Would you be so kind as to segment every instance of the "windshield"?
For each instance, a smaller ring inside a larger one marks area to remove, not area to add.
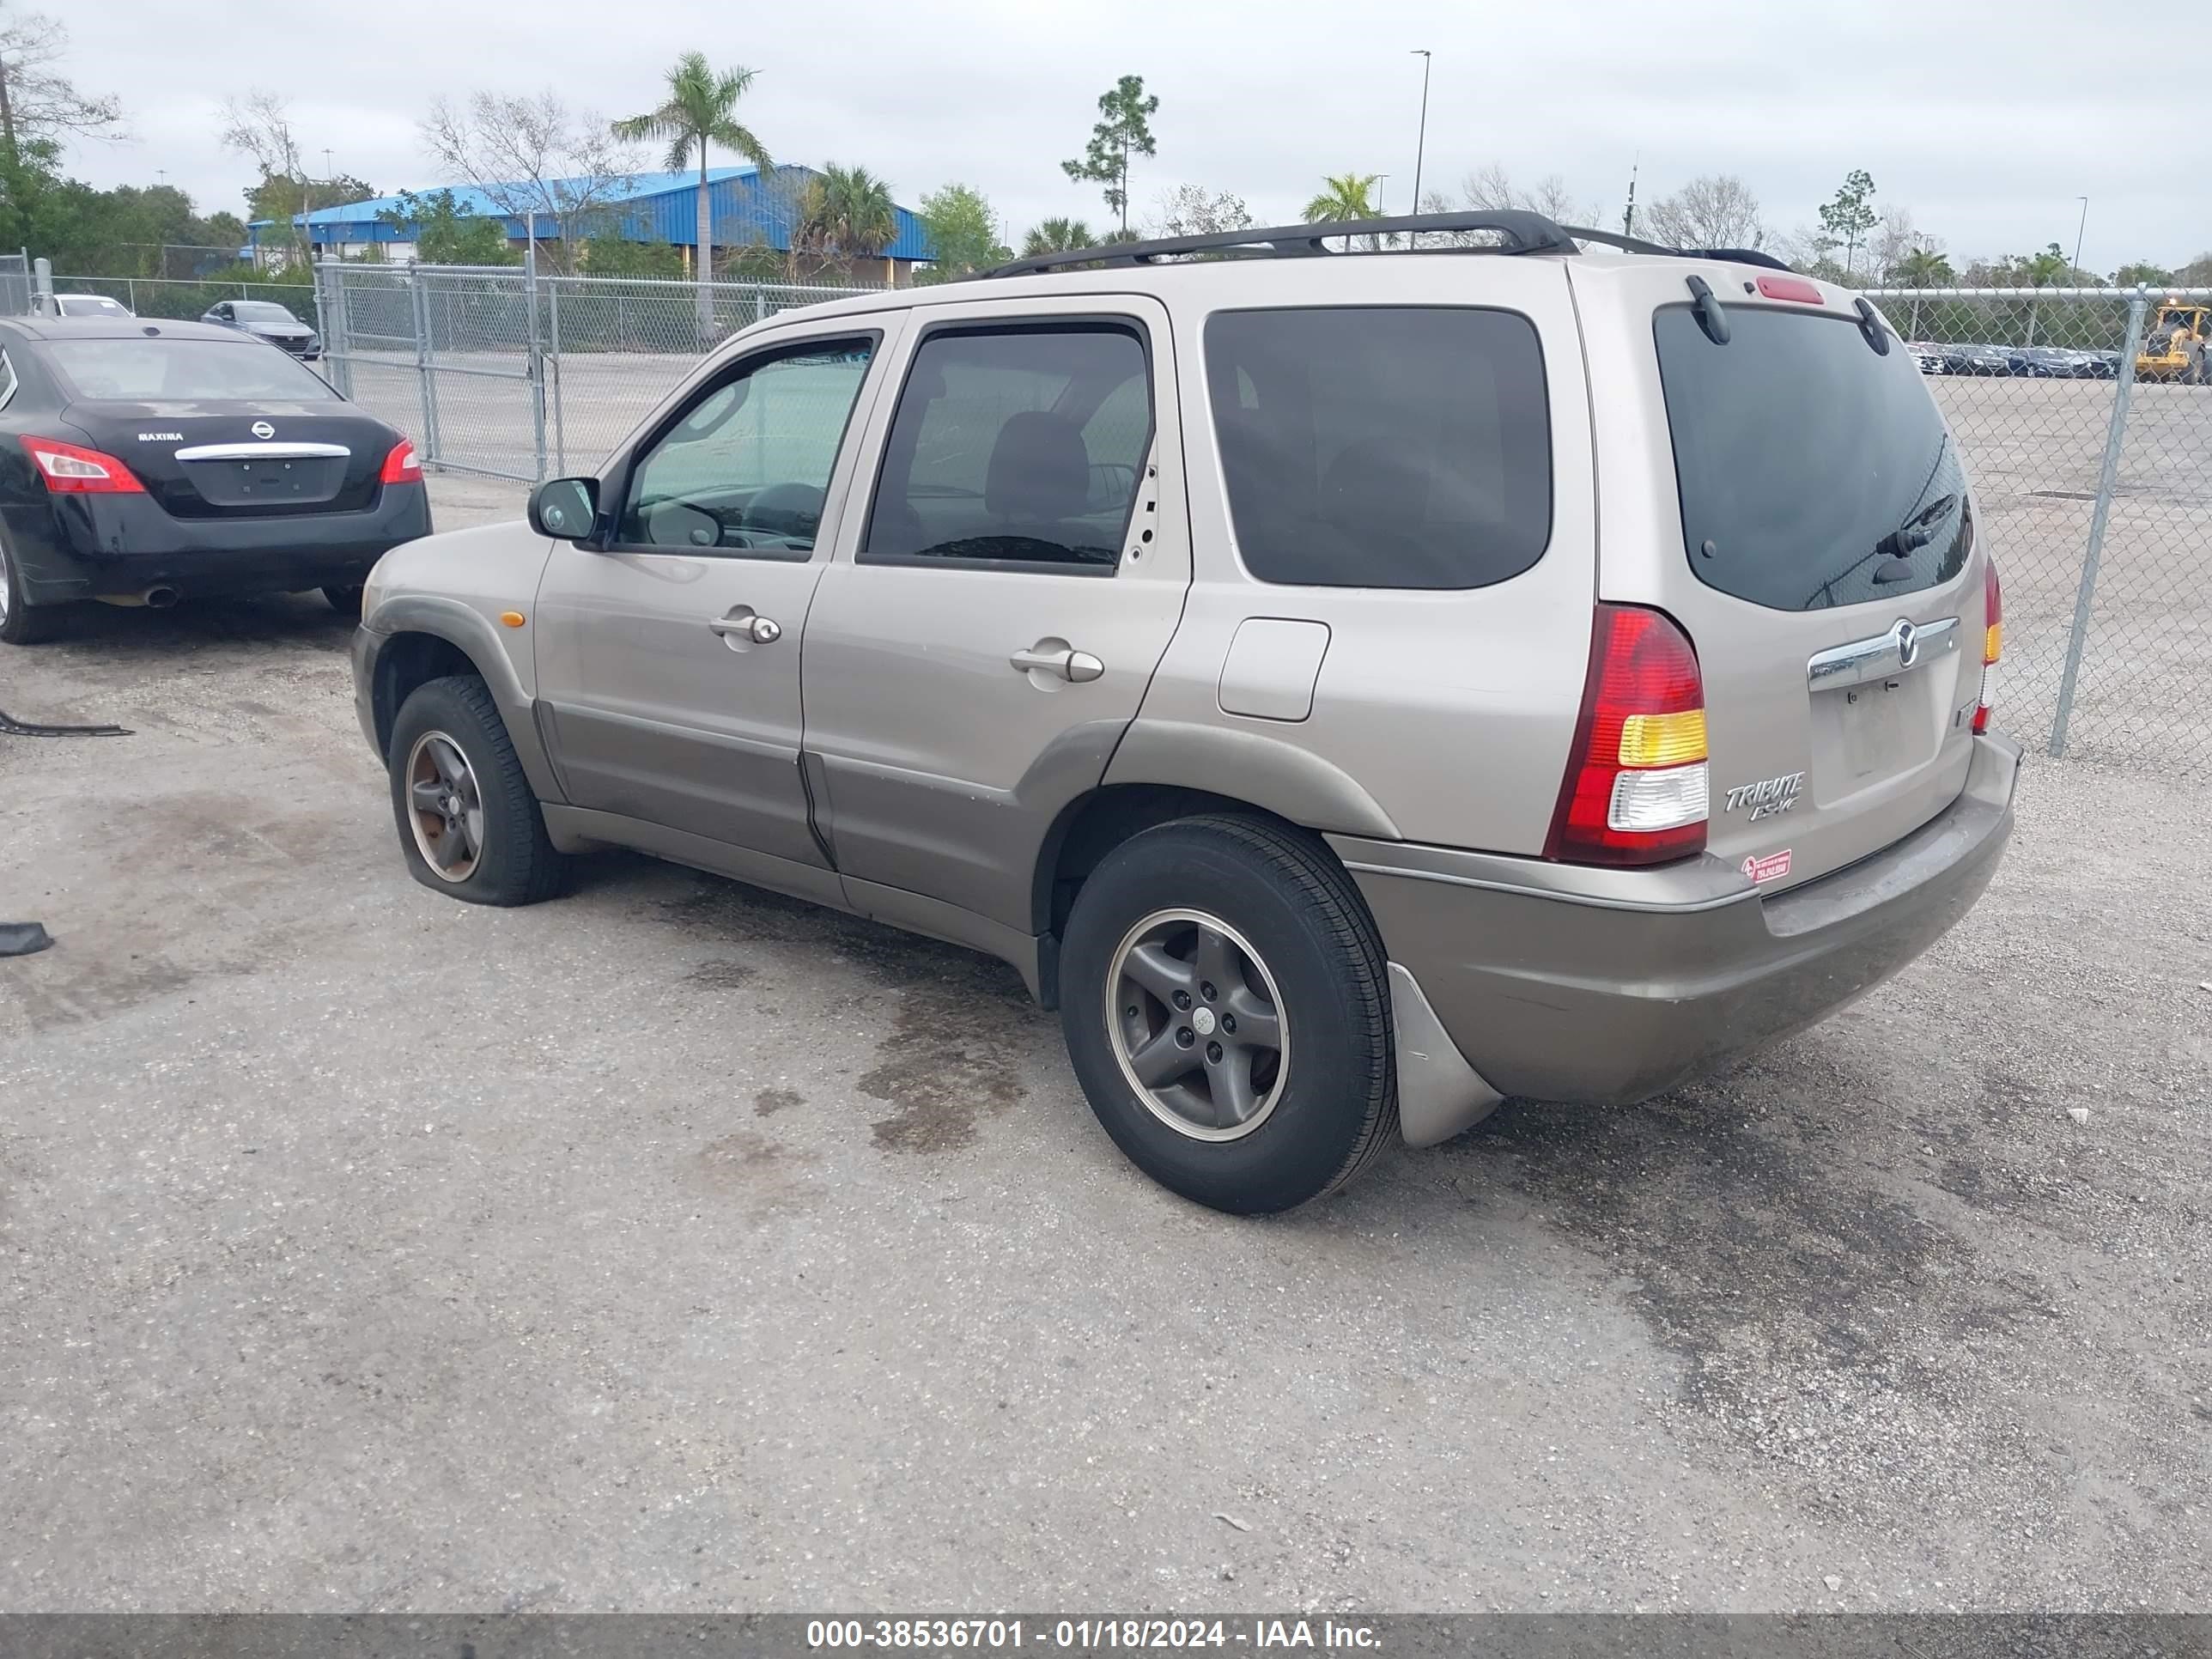
[[[58,307],[62,315],[128,314],[119,303],[104,296],[69,295],[58,298]]]
[[[337,395],[324,380],[280,349],[264,343],[235,336],[223,340],[155,337],[49,341],[46,350],[79,398],[143,402],[183,400],[307,401],[336,398]]]
[[[240,321],[295,323],[299,320],[287,307],[274,302],[242,301],[234,303],[234,313]]]
[[[1686,304],[1656,312],[1654,329],[1675,460],[1683,530],[1692,568],[1708,586],[1772,609],[1807,611],[1896,598],[1948,581],[1963,569],[1972,542],[1962,469],[1943,422],[1910,354],[1896,347],[1878,355],[1853,319],[1756,307],[1729,307],[1729,342],[1715,345]]]

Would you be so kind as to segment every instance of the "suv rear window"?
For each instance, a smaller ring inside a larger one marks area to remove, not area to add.
[[[1887,356],[1871,349],[1856,319],[1754,307],[1729,307],[1729,342],[1715,345],[1686,304],[1656,311],[1654,331],[1676,467],[1683,532],[1692,571],[1710,587],[1771,609],[1807,611],[1906,595],[1951,580],[1963,569],[1972,543],[1962,472],[1951,440],[1911,354],[1893,339]]]
[[[1213,420],[1238,549],[1252,575],[1270,583],[1409,589],[1465,589],[1501,582],[1533,567],[1549,541],[1553,496],[1548,409],[1540,348],[1534,324],[1516,313],[1470,307],[1335,307],[1217,313],[1206,325],[1206,351]]]

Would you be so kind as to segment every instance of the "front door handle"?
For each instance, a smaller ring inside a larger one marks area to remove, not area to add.
[[[709,620],[708,627],[735,648],[744,643],[772,644],[781,637],[781,626],[773,619],[757,615],[750,606],[736,605],[725,616]]]
[[[1009,661],[1018,672],[1043,672],[1073,683],[1086,683],[1101,678],[1105,671],[1103,662],[1094,655],[1075,649],[1057,638],[1048,638],[1028,648],[1013,653]]]

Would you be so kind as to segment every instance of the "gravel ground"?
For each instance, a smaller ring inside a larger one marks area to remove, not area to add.
[[[1929,957],[1829,1024],[1728,1075],[1626,1112],[1512,1105],[1447,1147],[1395,1156],[1338,1199],[1273,1223],[1234,1222],[1174,1200],[1125,1164],[1083,1108],[1049,1020],[995,963],[636,857],[604,857],[559,903],[497,913],[445,902],[404,878],[376,767],[353,726],[342,626],[313,599],[101,615],[78,643],[0,653],[0,707],[24,720],[120,721],[128,739],[0,739],[0,917],[44,920],[59,943],[0,972],[0,1608],[349,1610],[1089,1607],[2205,1609],[2212,1545],[2212,927],[2197,902],[2212,848],[2212,790],[2195,777],[2039,762],[2023,781],[2020,833],[1986,899]],[[505,487],[439,480],[442,523],[513,508]]]

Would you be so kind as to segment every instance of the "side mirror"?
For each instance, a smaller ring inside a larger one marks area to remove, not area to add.
[[[527,516],[531,527],[538,533],[554,539],[580,542],[592,536],[597,523],[597,480],[580,477],[551,480],[536,487],[528,501]]]

